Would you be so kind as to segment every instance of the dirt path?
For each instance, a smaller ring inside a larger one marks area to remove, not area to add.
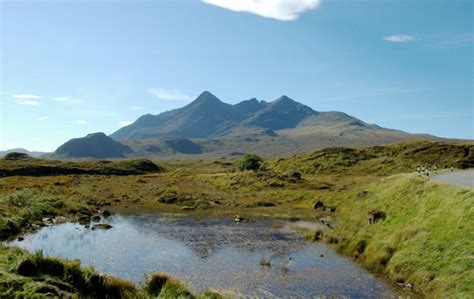
[[[465,171],[449,173],[438,175],[433,177],[434,180],[437,181],[450,184],[453,185],[467,187],[473,189],[474,189],[474,170],[467,170],[469,171]]]

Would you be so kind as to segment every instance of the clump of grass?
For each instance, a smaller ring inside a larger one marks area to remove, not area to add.
[[[271,263],[269,259],[266,259],[262,257],[260,260],[259,264],[261,265],[259,266],[266,267],[270,267],[271,265]]]
[[[173,280],[168,280],[164,285],[158,297],[159,298],[167,299],[168,298],[182,298],[180,299],[189,298],[194,298],[194,297],[191,292],[188,291],[183,284],[177,281]]]
[[[145,286],[145,290],[150,294],[156,296],[158,296],[166,283],[172,279],[167,275],[163,273],[156,272],[151,274],[151,275],[148,279]]]
[[[29,256],[23,260],[18,263],[17,272],[21,275],[26,276],[49,275],[58,277],[62,277],[65,272],[65,267],[64,262],[58,259],[54,258],[50,258],[44,257],[41,251],[33,255]]]

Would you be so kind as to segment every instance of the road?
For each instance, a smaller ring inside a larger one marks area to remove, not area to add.
[[[474,170],[469,170],[467,171],[455,172],[438,175],[433,177],[434,180],[437,181],[450,184],[453,185],[467,187],[473,189],[474,189]]]

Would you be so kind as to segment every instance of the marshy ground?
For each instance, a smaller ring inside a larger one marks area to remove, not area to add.
[[[474,292],[473,256],[474,192],[469,189],[438,183],[415,173],[417,165],[436,166],[442,171],[451,167],[464,168],[474,167],[474,146],[470,144],[430,142],[412,142],[400,144],[357,149],[332,148],[305,155],[279,159],[266,159],[256,172],[235,170],[240,158],[220,158],[155,161],[157,168],[146,162],[55,162],[32,159],[0,160],[0,173],[6,177],[0,179],[0,235],[4,240],[58,221],[83,219],[93,225],[93,217],[103,218],[104,211],[126,215],[155,211],[184,213],[194,217],[233,217],[238,214],[242,219],[278,218],[290,221],[303,220],[320,224],[317,228],[300,227],[308,240],[327,244],[371,271],[384,277],[402,289],[407,289],[421,296],[444,297],[466,297]],[[88,294],[91,290],[91,274],[81,274],[82,288],[63,271],[55,276],[42,270],[25,273],[18,271],[22,261],[34,258],[40,261],[43,257],[31,256],[15,249],[1,247],[0,268],[0,295],[9,297],[18,294],[45,293],[38,284],[52,292],[67,289],[67,293]],[[124,292],[118,287],[114,290],[122,296],[155,296],[124,282]],[[106,280],[101,281],[101,285],[107,285]]]

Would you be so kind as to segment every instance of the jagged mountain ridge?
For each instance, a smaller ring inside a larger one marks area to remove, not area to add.
[[[154,115],[148,114],[141,117],[132,124],[121,129],[110,135],[115,140],[131,140],[166,137],[204,138],[227,135],[239,128],[260,128],[273,131],[294,128],[309,118],[315,119],[319,117],[328,121],[333,117],[335,123],[339,122],[337,112],[318,112],[309,107],[284,96],[272,102],[259,101],[254,98],[233,105],[222,102],[210,92],[204,91],[193,102],[181,108]],[[355,122],[365,123],[351,116],[345,114],[345,117]]]

